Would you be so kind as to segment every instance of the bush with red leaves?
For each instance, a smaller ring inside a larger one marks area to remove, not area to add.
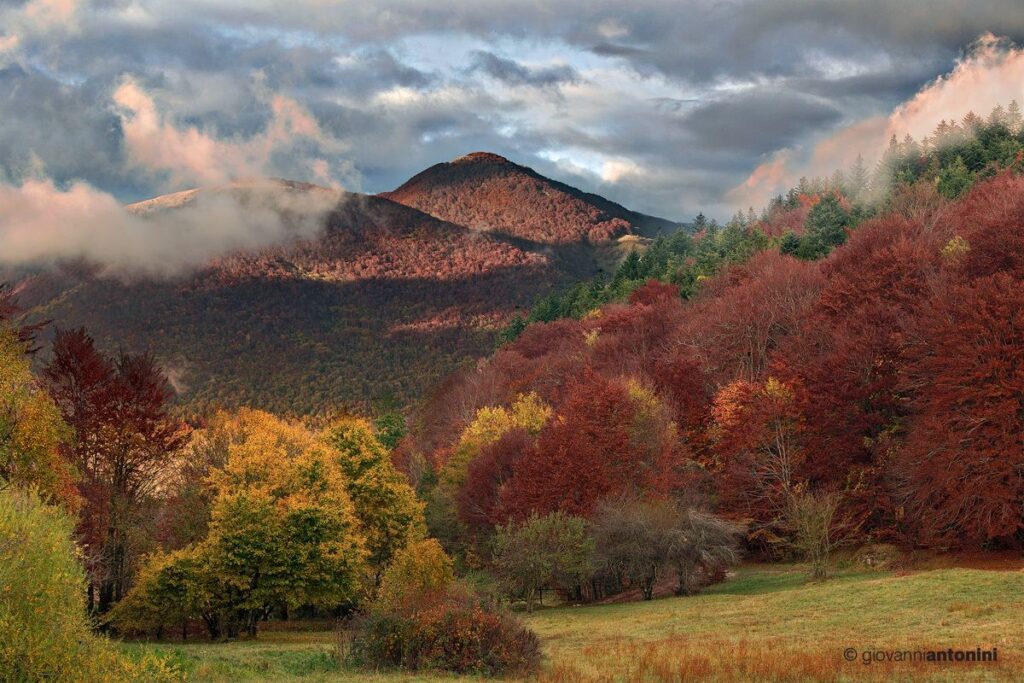
[[[429,598],[412,609],[400,611],[375,611],[358,619],[350,626],[344,659],[357,666],[376,669],[400,668],[411,671],[443,671],[481,676],[525,676],[539,669],[542,654],[538,637],[515,617],[489,608],[477,596],[456,588],[442,595]]]

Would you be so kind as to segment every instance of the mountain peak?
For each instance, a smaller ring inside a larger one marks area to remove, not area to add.
[[[475,151],[456,158],[449,163],[454,164],[460,164],[486,162],[514,165],[510,160],[495,153],[483,151]]]
[[[630,234],[650,235],[676,228],[674,223],[634,212],[606,199],[545,177],[532,169],[490,152],[476,151],[447,162],[437,164],[418,174],[395,190],[380,195],[440,219],[480,231],[491,232],[544,244],[566,244],[584,242],[603,242]]]

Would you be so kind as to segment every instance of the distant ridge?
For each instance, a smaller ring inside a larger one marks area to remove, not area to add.
[[[310,183],[276,178],[254,178],[240,180],[227,184],[189,189],[160,196],[126,205],[125,209],[130,213],[138,215],[146,215],[160,211],[188,206],[203,196],[222,194],[232,194],[243,199],[247,196],[254,196],[269,190],[281,190],[298,194],[320,194],[326,196],[334,195],[340,199],[345,192]]]
[[[243,206],[283,211],[324,203],[302,201],[308,194],[331,193],[339,196],[315,237],[298,235],[279,244],[222,255],[197,270],[166,279],[137,276],[127,280],[102,275],[101,268],[82,262],[34,271],[6,273],[31,317],[55,321],[48,329],[85,326],[105,350],[152,351],[175,378],[180,402],[200,411],[246,404],[286,414],[331,410],[347,406],[361,411],[381,396],[404,403],[415,399],[466,359],[482,356],[493,348],[495,334],[517,310],[523,310],[559,283],[572,282],[589,272],[546,252],[542,245],[519,244],[501,235],[488,235],[441,220],[385,198],[337,191],[304,183],[259,180],[186,190],[129,205],[126,210],[141,216],[163,213],[164,221],[205,201],[217,201],[226,194]]]

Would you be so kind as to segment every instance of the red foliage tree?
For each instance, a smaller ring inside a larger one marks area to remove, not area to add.
[[[563,319],[548,323],[530,325],[514,343],[502,348],[487,364],[483,372],[492,377],[502,388],[502,398],[489,404],[506,403],[521,393],[536,392],[546,403],[554,402],[564,389],[568,378],[581,372],[586,362],[587,350],[584,326],[578,320]]]
[[[534,448],[534,437],[526,429],[516,428],[505,434],[495,442],[483,448],[479,455],[469,463],[466,481],[459,493],[458,502],[459,518],[472,530],[483,530],[505,522],[508,517],[505,507],[505,500],[511,495],[507,485],[513,476],[517,463]]]
[[[84,501],[79,530],[90,574],[89,602],[103,612],[127,592],[135,569],[134,564],[147,543],[147,525],[153,521],[144,508],[158,491],[160,479],[172,453],[182,446],[187,436],[184,426],[169,415],[169,403],[173,393],[162,371],[152,356],[122,354],[113,360],[97,351],[93,339],[84,330],[58,331],[54,341],[52,360],[44,371],[50,390],[66,421],[76,432],[76,442],[65,451],[80,473],[79,491]]]
[[[644,376],[652,379],[654,366],[659,356],[665,352],[670,344],[670,335],[679,325],[683,311],[683,303],[676,288],[649,283],[635,292],[631,305],[615,304],[606,306],[599,316],[586,321],[591,336],[590,363],[593,368],[609,376]]]
[[[678,286],[654,280],[650,280],[641,287],[635,290],[629,295],[628,300],[630,304],[649,306],[680,299],[680,291]]]
[[[1019,278],[1024,278],[1024,231],[1020,230],[1024,222],[1024,177],[1006,172],[990,180],[976,185],[962,200],[951,205],[940,219],[947,227],[948,231],[957,233],[967,241],[968,249],[960,261],[960,270],[966,277],[982,277],[1000,272],[1010,273]]]
[[[702,435],[707,426],[711,402],[711,393],[708,380],[703,368],[690,349],[683,346],[677,346],[668,350],[655,359],[652,373],[652,381],[659,394],[667,403],[673,412],[673,417],[683,434],[695,449],[699,447]]]
[[[929,324],[907,370],[903,386],[913,397],[913,414],[900,461],[909,483],[909,503],[913,518],[925,541],[953,545],[968,545],[997,540],[1020,545],[1024,538],[1024,329],[1024,288],[1019,280],[1004,272],[971,283],[952,286],[927,314]]]
[[[878,437],[898,420],[905,407],[896,385],[905,360],[908,331],[930,296],[937,276],[939,248],[920,224],[893,217],[859,227],[848,244],[837,250],[825,265],[825,284],[815,305],[802,322],[800,330],[775,359],[773,371],[788,382],[799,380],[798,402],[808,424],[807,447],[815,456],[808,464],[810,477],[819,482],[841,483],[852,467],[869,467],[876,460]]]
[[[795,330],[814,304],[824,281],[816,265],[768,250],[758,255],[742,266],[734,266],[708,283],[690,311],[681,329],[678,342],[690,348],[714,384],[722,387],[735,379],[754,381],[761,377],[767,367],[770,356]]]
[[[740,379],[721,390],[714,401],[712,438],[716,460],[713,468],[717,477],[721,504],[728,510],[766,523],[778,519],[791,499],[805,479],[806,454],[801,445],[803,421],[798,409],[793,388],[771,377],[766,382],[754,384]]]
[[[571,514],[588,515],[599,500],[626,492],[656,495],[665,493],[671,486],[678,455],[666,441],[658,440],[653,449],[634,430],[638,409],[625,386],[588,370],[570,382],[564,401],[556,411],[556,416],[540,434],[535,448],[531,450],[515,465],[513,478],[508,482],[507,511],[511,517],[522,518],[533,512],[543,514],[557,510]]]

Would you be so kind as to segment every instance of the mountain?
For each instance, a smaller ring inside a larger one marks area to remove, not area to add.
[[[481,230],[478,221],[465,226],[391,199],[398,193],[378,196],[342,192],[304,183],[262,180],[188,190],[128,205],[130,214],[166,221],[226,198],[253,211],[278,211],[290,227],[285,242],[210,259],[202,268],[174,276],[119,275],[87,263],[66,263],[45,270],[0,272],[0,281],[13,280],[19,301],[33,319],[54,321],[49,328],[85,326],[107,350],[153,351],[167,370],[183,402],[196,409],[245,404],[283,412],[308,413],[346,406],[360,410],[381,399],[406,404],[467,360],[492,351],[496,334],[518,310],[522,312],[554,288],[594,275],[636,242],[634,237],[593,244],[596,234],[632,233],[668,225],[546,179],[491,154],[453,161],[455,168],[475,169],[486,190],[472,193],[470,175],[460,175],[465,215],[492,216],[499,225],[513,225],[525,209],[536,219],[522,230]],[[555,204],[519,207],[527,189],[522,177],[554,194]],[[501,204],[496,166],[508,170],[506,191],[521,199]],[[330,207],[326,213],[310,214],[311,207]],[[416,177],[440,178],[433,169]],[[414,178],[405,188],[422,184]]]
[[[652,236],[674,230],[679,227],[677,223],[631,211],[611,201],[547,178],[528,168],[492,153],[474,152],[449,162],[437,164],[416,175],[397,189],[379,195],[445,220],[485,232],[501,234],[545,244],[566,244],[587,241],[598,243],[628,235]]]
[[[210,260],[200,269],[172,276],[123,275],[86,263],[66,263],[45,270],[0,272],[0,281],[13,280],[19,301],[33,319],[55,321],[51,328],[85,326],[107,350],[153,351],[167,370],[183,402],[197,409],[245,404],[283,412],[307,413],[347,406],[359,410],[380,399],[408,403],[467,359],[481,357],[493,349],[495,335],[513,315],[557,287],[589,277],[610,264],[641,235],[667,229],[674,224],[638,214],[606,200],[557,183],[495,155],[473,154],[423,172],[394,192],[376,196],[343,192],[304,183],[265,179],[183,191],[128,205],[128,213],[165,222],[226,200],[262,216],[275,211],[287,227],[284,241],[271,246],[252,247]],[[439,202],[420,211],[415,198],[459,197],[459,210],[441,211]]]

